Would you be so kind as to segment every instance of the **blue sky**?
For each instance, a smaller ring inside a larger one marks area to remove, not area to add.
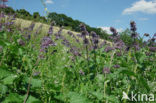
[[[129,22],[132,20],[136,21],[138,30],[137,31],[141,34],[139,35],[143,35],[143,33],[150,33],[152,36],[156,31],[156,0],[44,0],[47,6],[48,10],[48,11],[52,12],[63,13],[73,18],[73,19],[77,19],[86,23],[93,27],[100,27],[109,32],[109,27],[112,26],[118,29],[118,31],[121,31],[127,28],[129,28]],[[7,4],[15,9],[25,9],[29,11],[31,13],[35,12],[39,12],[42,15],[44,15],[44,8],[40,0],[10,0]]]

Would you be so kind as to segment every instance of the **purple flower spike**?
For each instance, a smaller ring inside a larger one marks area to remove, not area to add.
[[[46,50],[49,46],[56,46],[57,44],[52,41],[50,37],[47,36],[43,38],[41,44],[41,51],[40,49],[41,52]]]
[[[112,67],[116,68],[120,68],[120,65],[115,65]]]
[[[21,38],[20,40],[19,38],[18,43],[20,46],[24,46],[25,44],[25,43]]]
[[[85,75],[85,73],[81,70],[79,71],[80,75]]]
[[[86,26],[84,24],[80,24],[80,30],[82,31],[86,31]]]
[[[108,52],[114,50],[114,48],[109,46],[108,46],[105,48],[105,52]]]
[[[149,50],[152,52],[156,52],[156,47],[149,47]]]
[[[131,21],[130,23],[131,29],[131,31],[135,32],[137,30],[135,21]]]
[[[110,27],[110,30],[113,34],[113,36],[117,36],[118,34],[117,30],[113,27]]]
[[[103,69],[103,73],[105,74],[109,74],[110,72],[110,68],[106,67],[104,68]]]
[[[145,33],[144,36],[148,37],[150,35],[147,33]]]

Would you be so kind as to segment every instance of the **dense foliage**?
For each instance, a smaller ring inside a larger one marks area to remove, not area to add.
[[[142,45],[141,46],[137,40],[136,27],[135,22],[131,22],[131,43],[127,45],[119,38],[120,36],[116,31],[116,29],[110,28],[113,33],[111,37],[113,43],[108,44],[107,42],[100,39],[98,35],[94,32],[88,32],[85,25],[81,24],[79,27],[81,34],[76,35],[69,31],[66,35],[62,33],[63,27],[58,32],[54,33],[53,27],[54,23],[53,21],[46,35],[40,34],[39,33],[35,34],[32,33],[35,24],[33,23],[26,29],[22,29],[21,31],[17,30],[14,24],[15,17],[10,15],[6,17],[3,13],[1,13],[0,20],[0,102],[5,103],[23,103],[21,102],[28,103],[69,103],[102,103],[109,102],[113,103],[130,102],[126,100],[122,101],[122,92],[124,91],[128,94],[130,94],[130,91],[145,93],[151,93],[156,94],[156,89],[154,88],[156,84],[155,80],[156,78],[155,74],[156,72],[156,58],[155,35]],[[145,36],[150,36],[146,34]]]
[[[60,14],[60,16],[69,20],[64,23],[56,18],[55,22],[51,21],[49,30],[46,35],[40,32],[42,27],[40,27],[34,32],[35,23],[33,22],[26,28],[18,28],[14,25],[15,15],[5,15],[3,11],[0,14],[0,102],[3,103],[121,103],[138,102],[142,103],[143,101],[148,102],[146,99],[138,101],[134,101],[122,99],[123,92],[130,96],[132,91],[139,94],[154,94],[156,98],[156,75],[155,77],[156,69],[156,42],[155,44],[156,34],[151,37],[147,33],[143,36],[150,39],[147,41],[143,41],[143,37],[141,38],[136,31],[137,29],[134,21],[130,21],[130,30],[127,30],[121,34],[118,33],[115,28],[111,27],[110,29],[112,34],[109,38],[112,42],[103,41],[96,32],[92,31],[86,25],[82,23],[78,25],[80,22],[76,24],[80,34],[75,34],[71,31],[63,32],[63,26],[55,33],[53,27],[55,23],[62,22],[58,25],[70,25],[72,19]],[[41,20],[39,14],[40,13],[34,13],[32,17],[26,10],[19,10],[17,14],[25,14],[31,21],[31,17],[35,18],[36,21]],[[13,10],[12,13],[16,13]],[[55,16],[52,13],[51,16]],[[58,16],[55,12],[54,14]]]

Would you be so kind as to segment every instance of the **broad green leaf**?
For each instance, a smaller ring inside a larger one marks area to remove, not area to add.
[[[20,95],[16,93],[12,93],[8,95],[2,103],[23,103],[23,97]]]
[[[2,84],[0,84],[0,94],[4,94],[8,91],[8,87]]]
[[[102,93],[98,91],[90,93],[99,99],[97,100],[102,100],[104,96],[103,93]]]
[[[111,102],[112,103],[120,103],[118,99],[119,98],[114,97],[116,96],[110,95],[106,95],[105,97],[107,101]]]
[[[90,101],[84,96],[78,93],[74,92],[69,92],[68,96],[70,99],[70,103],[90,103],[92,102],[88,102]]]
[[[25,103],[40,103],[42,102],[38,99],[30,95],[28,98],[27,102]]]
[[[0,68],[0,79],[2,79],[10,75],[11,73],[8,71],[2,68]]]
[[[17,77],[17,75],[15,75],[11,74],[11,75],[3,79],[3,84],[8,85],[14,84],[13,83],[14,81]]]

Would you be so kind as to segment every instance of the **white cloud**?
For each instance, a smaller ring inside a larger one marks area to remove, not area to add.
[[[101,29],[105,31],[109,34],[112,34],[111,30],[110,32],[110,27],[100,27]],[[115,29],[118,31],[116,32],[120,32],[118,33],[125,31],[121,28]]]
[[[150,19],[147,18],[139,18],[140,21],[146,21]]]
[[[131,14],[136,12],[140,12],[148,14],[156,14],[156,0],[154,0],[150,1],[152,0],[148,1],[144,0],[140,0],[136,2],[132,4],[133,5],[129,8],[126,8],[123,12],[123,14]]]
[[[52,4],[55,3],[51,0],[46,0],[45,3],[48,4]]]

